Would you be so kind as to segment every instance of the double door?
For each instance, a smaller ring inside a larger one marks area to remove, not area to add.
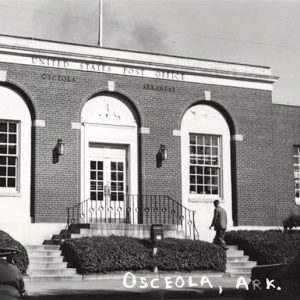
[[[89,146],[88,165],[86,177],[86,186],[88,187],[86,196],[90,199],[90,217],[98,222],[99,221],[111,222],[124,219],[126,207],[127,177],[126,152],[126,146],[109,145],[105,145],[97,143],[90,143]]]

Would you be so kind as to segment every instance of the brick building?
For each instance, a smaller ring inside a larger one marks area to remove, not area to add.
[[[300,107],[272,104],[272,88],[278,77],[272,76],[270,68],[266,67],[91,47],[0,36],[0,227],[27,244],[50,236],[68,223],[112,223],[147,224],[154,223],[177,224],[199,232],[201,239],[211,239],[212,232],[207,232],[213,211],[212,200],[219,199],[228,212],[230,229],[263,226],[280,226],[283,219],[292,213],[299,213],[300,125]]]

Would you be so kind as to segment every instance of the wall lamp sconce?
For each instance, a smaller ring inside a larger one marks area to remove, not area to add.
[[[56,144],[52,151],[53,163],[55,164],[59,162],[59,157],[64,155],[64,142],[63,144],[62,139],[58,139]]]
[[[162,165],[162,161],[166,160],[168,157],[168,153],[165,145],[161,144],[157,154],[156,155],[156,164],[159,169]]]
[[[167,159],[168,157],[168,153],[165,145],[161,144],[160,147],[159,152],[161,155],[161,159],[162,161]]]
[[[57,150],[57,155],[60,156],[64,155],[64,142],[63,144],[62,139],[58,139],[57,142],[56,146]]]

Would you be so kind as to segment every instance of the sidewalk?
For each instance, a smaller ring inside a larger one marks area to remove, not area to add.
[[[132,272],[131,275],[117,274],[97,275],[96,277],[88,276],[81,281],[63,281],[57,282],[51,281],[37,282],[39,281],[26,282],[26,289],[28,294],[27,299],[119,299],[190,299],[192,298],[197,299],[201,298],[210,299],[243,299],[246,294],[245,286],[241,286],[238,290],[236,286],[238,278],[224,277],[222,273],[183,273],[153,274],[139,274]],[[250,278],[245,278],[246,282],[250,282]],[[94,280],[90,279],[98,278]]]

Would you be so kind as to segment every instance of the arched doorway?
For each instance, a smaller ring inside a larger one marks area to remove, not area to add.
[[[28,223],[31,221],[30,216],[30,202],[31,180],[31,116],[27,105],[22,97],[11,88],[4,86],[0,86],[0,176],[0,202],[1,222],[6,223]]]
[[[226,120],[222,114],[216,109],[206,104],[198,104],[189,108],[184,114],[181,125],[182,169],[182,197],[183,205],[191,209],[196,211],[196,226],[202,240],[213,241],[214,232],[208,229],[212,220],[214,207],[212,202],[217,199],[220,200],[222,206],[226,209],[228,217],[228,227],[233,226],[232,217],[232,198],[231,165],[230,130]]]
[[[137,116],[131,107],[122,99],[116,95],[112,94],[104,94],[95,97],[86,102],[82,110],[81,121],[82,127],[82,135],[81,144],[82,187],[81,202],[86,201],[89,217],[88,221],[101,222],[126,222],[128,210],[137,207],[138,203],[132,203],[138,201],[133,195],[138,195],[138,131]]]

